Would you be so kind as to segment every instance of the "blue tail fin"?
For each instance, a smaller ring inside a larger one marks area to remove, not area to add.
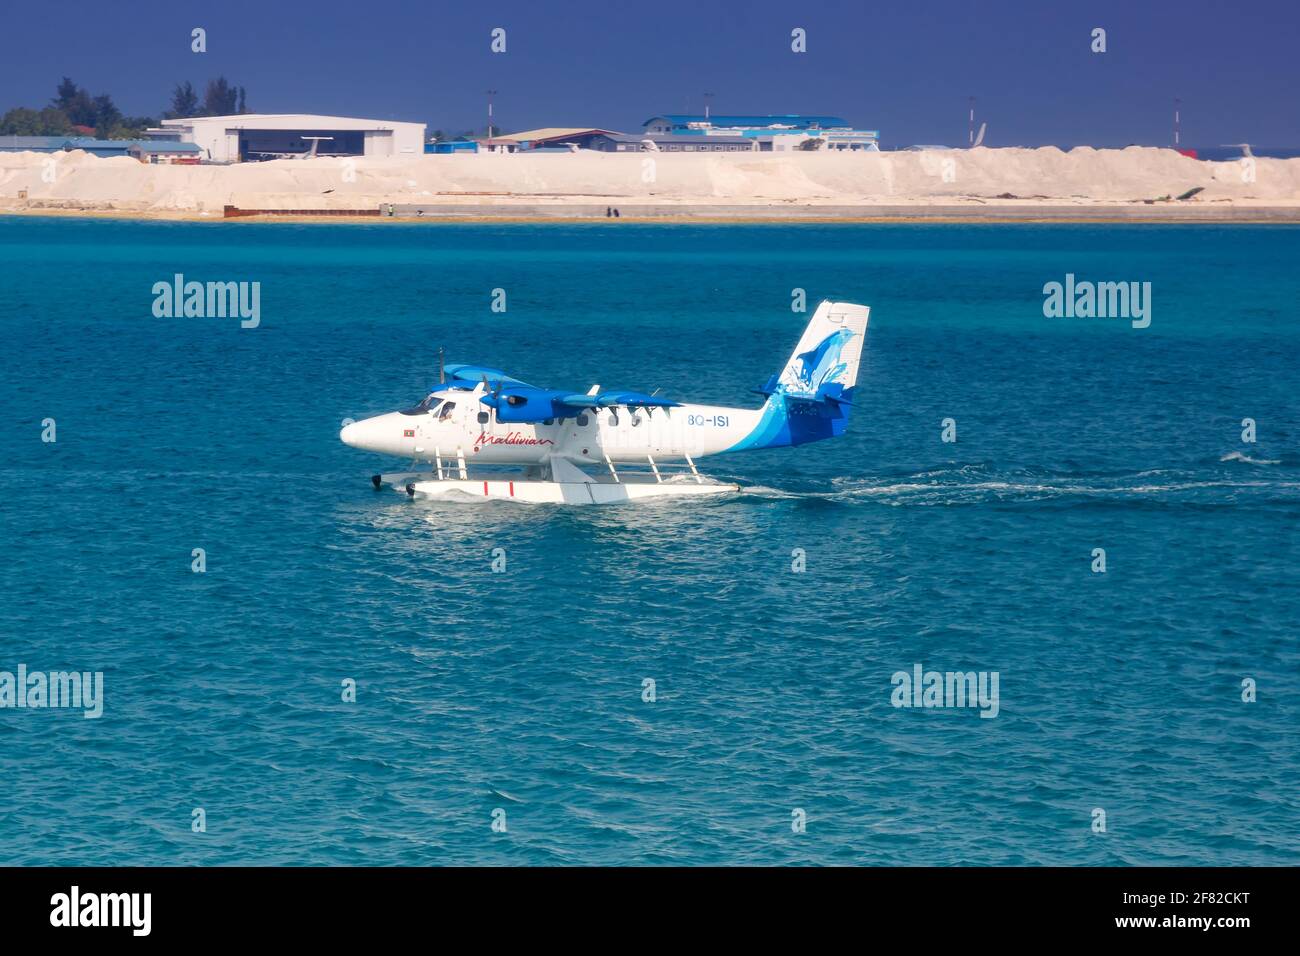
[[[854,393],[870,307],[851,303],[823,301],[816,310],[788,362],[761,390],[768,398],[758,425],[748,436],[731,449],[795,445],[837,436],[843,433]]]

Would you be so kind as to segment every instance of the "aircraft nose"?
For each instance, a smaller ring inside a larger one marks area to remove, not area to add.
[[[348,423],[342,428],[339,434],[340,440],[349,446],[363,450],[387,454],[404,454],[411,450],[408,446],[414,433],[413,429],[407,427],[404,418],[398,413],[390,413]]]

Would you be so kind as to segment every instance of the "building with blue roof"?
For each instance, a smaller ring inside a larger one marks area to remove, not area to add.
[[[103,140],[87,137],[62,135],[58,136],[25,136],[7,135],[0,137],[0,152],[17,152],[21,151],[50,152],[81,150],[102,157],[126,156],[131,155],[146,162],[162,161],[157,157],[198,156],[198,148],[193,144],[172,142],[160,144],[155,140]]]
[[[701,134],[712,128],[724,128],[728,130],[743,129],[772,133],[781,130],[801,131],[832,128],[843,129],[850,128],[850,124],[840,117],[823,115],[781,114],[754,115],[746,114],[665,114],[653,117],[642,124],[645,132],[651,134]]]
[[[705,136],[746,137],[757,141],[759,149],[764,151],[811,150],[816,149],[878,151],[878,131],[855,129],[841,117],[826,115],[780,114],[663,114],[648,119],[643,125],[646,134],[652,136]]]
[[[427,154],[477,153],[479,144],[471,140],[452,140],[425,144],[423,151]]]
[[[647,151],[670,152],[745,152],[756,151],[761,148],[757,140],[749,137],[712,135],[708,136],[688,135],[652,135],[612,133],[600,133],[589,137],[581,143],[582,148],[606,152],[640,152]]]

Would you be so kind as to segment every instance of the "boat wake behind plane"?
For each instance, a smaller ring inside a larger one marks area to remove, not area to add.
[[[450,363],[440,370],[440,384],[414,407],[349,423],[339,435],[351,447],[412,460],[412,470],[372,476],[374,488],[397,487],[413,497],[455,494],[538,503],[605,504],[657,498],[727,494],[740,487],[701,475],[696,460],[721,453],[806,444],[842,435],[848,421],[869,314],[868,306],[823,300],[817,308],[789,360],[760,390],[767,400],[757,409],[684,403],[654,394],[592,387],[585,392],[533,386],[491,367]]]

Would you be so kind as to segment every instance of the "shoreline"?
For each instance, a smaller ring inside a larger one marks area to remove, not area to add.
[[[289,159],[227,165],[143,164],[127,157],[101,158],[76,150],[53,157],[31,152],[0,153],[0,215],[66,215],[144,221],[209,221],[236,218],[284,222],[443,221],[475,222],[848,223],[930,222],[941,223],[1081,222],[1300,223],[1300,159],[1245,158],[1235,162],[1200,161],[1167,149],[1134,146],[1122,150],[980,148],[860,154],[719,153],[715,155],[612,153],[515,154]]]
[[[567,224],[584,223],[785,225],[868,224],[1131,224],[1274,225],[1300,224],[1300,205],[1242,205],[1234,203],[1214,207],[1171,201],[1155,202],[1068,204],[1039,202],[963,205],[922,203],[791,205],[658,203],[482,204],[452,203],[399,208],[395,215],[341,215],[324,209],[320,214],[278,213],[274,211],[244,210],[231,218],[218,213],[80,208],[0,207],[0,217],[78,218],[146,222],[320,224],[435,224],[462,223]],[[619,217],[606,216],[606,209],[619,209]]]

